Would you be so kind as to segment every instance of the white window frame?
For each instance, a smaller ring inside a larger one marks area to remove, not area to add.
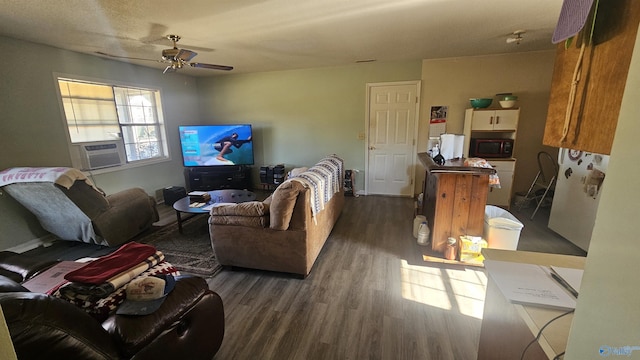
[[[76,143],[72,142],[68,129],[68,124],[58,80],[75,81],[121,88],[138,89],[157,92],[154,114],[157,118],[157,122],[145,123],[144,125],[158,126],[159,131],[156,135],[159,147],[160,155],[153,158],[129,161],[125,160],[130,157],[125,154],[121,165],[91,170],[94,174],[104,173],[164,162],[171,161],[169,142],[167,136],[166,123],[163,116],[164,113],[161,88],[145,85],[126,83],[117,81],[100,79],[68,74],[54,73],[55,88],[57,93],[61,111],[61,119],[64,125],[66,137],[73,167],[81,169],[83,166],[81,146],[88,143]],[[122,135],[123,129],[137,124],[133,123],[123,123],[118,119],[118,125],[121,130]],[[119,139],[115,139],[122,151],[122,147],[126,147],[121,134]],[[114,142],[105,140],[104,143]],[[114,107],[116,106],[114,98]]]

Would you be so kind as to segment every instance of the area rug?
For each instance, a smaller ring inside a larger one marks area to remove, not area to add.
[[[177,268],[180,272],[209,277],[215,276],[222,268],[220,264],[216,261],[209,237],[208,222],[208,217],[204,215],[200,215],[183,222],[183,233],[178,232],[178,226],[176,222],[160,227],[152,229],[144,234],[139,238],[135,239],[135,241],[149,244],[154,246],[165,255],[165,260]]]

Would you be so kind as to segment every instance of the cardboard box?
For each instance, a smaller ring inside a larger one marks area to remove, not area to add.
[[[460,237],[460,260],[464,262],[483,262],[484,259],[481,253],[481,250],[488,247],[488,242],[481,237],[475,236],[468,236],[464,235]]]

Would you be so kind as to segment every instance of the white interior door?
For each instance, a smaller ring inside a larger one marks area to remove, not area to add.
[[[403,196],[414,196],[414,189],[417,125],[419,109],[419,97],[420,81],[411,82],[372,84],[368,84],[368,109],[367,113],[368,131],[367,145],[366,194],[372,194]]]

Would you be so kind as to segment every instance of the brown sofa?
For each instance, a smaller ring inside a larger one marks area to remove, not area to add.
[[[226,204],[212,208],[209,220],[211,242],[218,262],[223,265],[291,273],[306,277],[310,272],[344,205],[343,172],[341,159],[333,156],[324,159],[313,167],[293,178],[287,180],[278,186],[270,197],[263,201],[255,201],[237,204]],[[321,199],[322,193],[319,189],[332,194]],[[312,203],[324,203],[313,208]],[[318,187],[314,186],[313,181],[318,181]],[[320,179],[319,173],[323,175],[325,179]]]

